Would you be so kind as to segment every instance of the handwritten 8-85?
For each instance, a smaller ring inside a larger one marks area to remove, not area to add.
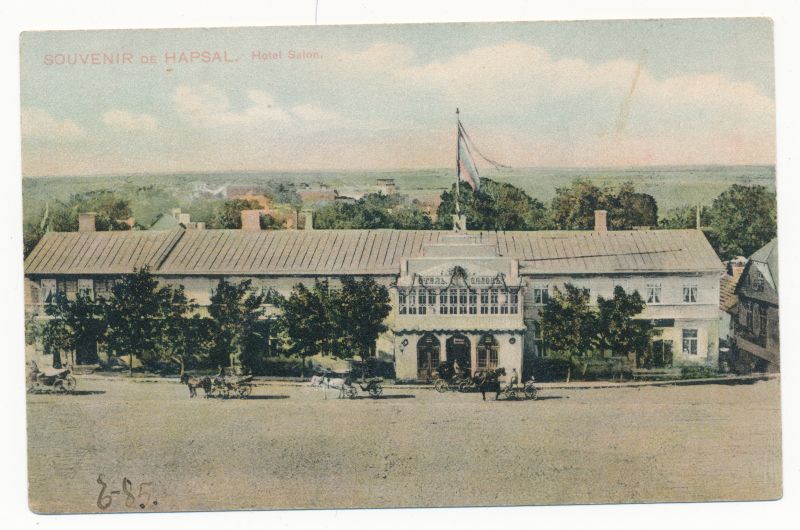
[[[158,506],[158,501],[154,498],[152,482],[142,482],[138,484],[138,488],[134,488],[133,482],[126,477],[122,478],[121,489],[109,489],[109,486],[105,480],[103,474],[99,474],[97,480],[101,488],[97,498],[96,505],[102,510],[108,509],[114,501],[116,496],[124,497],[125,508],[137,508],[144,509],[149,505]]]

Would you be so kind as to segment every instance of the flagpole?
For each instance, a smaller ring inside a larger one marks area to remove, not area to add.
[[[460,134],[460,129],[459,108],[456,109],[457,131],[457,142],[456,151],[457,155],[456,160],[456,188],[455,199],[456,221],[455,226],[460,229],[459,223],[461,219],[460,214],[460,206],[459,202],[460,196]]]

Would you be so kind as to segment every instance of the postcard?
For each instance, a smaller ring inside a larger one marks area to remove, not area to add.
[[[768,18],[700,19],[29,32],[21,34],[22,165],[29,505],[37,514],[480,506],[769,500],[782,496],[778,257],[775,173],[775,112],[772,22]]]

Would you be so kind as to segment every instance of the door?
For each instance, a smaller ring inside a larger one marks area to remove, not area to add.
[[[440,348],[439,338],[432,334],[425,334],[419,340],[417,346],[417,357],[418,373],[417,378],[420,380],[431,380],[433,372],[437,369],[439,364]]]
[[[446,357],[448,361],[457,362],[460,369],[471,375],[471,345],[469,339],[465,336],[460,334],[456,334],[447,339],[446,344]]]

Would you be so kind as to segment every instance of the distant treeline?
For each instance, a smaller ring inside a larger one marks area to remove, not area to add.
[[[660,215],[655,197],[637,191],[631,181],[615,186],[599,186],[586,179],[576,179],[569,186],[557,187],[555,197],[547,204],[530,196],[522,188],[484,178],[477,193],[465,185],[460,187],[460,204],[470,230],[586,230],[594,228],[594,210],[606,210],[609,230],[624,230],[642,228],[695,228],[697,224],[697,207],[687,206],[670,210]],[[208,228],[241,228],[240,210],[259,208],[258,203],[247,199],[189,198],[179,199],[155,184],[126,191],[98,190],[71,195],[67,200],[56,200],[25,209],[24,248],[26,256],[46,231],[77,231],[77,213],[89,211],[97,212],[97,230],[146,229],[175,206],[190,214],[192,221],[205,222]],[[711,205],[700,208],[700,224],[709,240],[722,259],[750,255],[776,235],[776,195],[763,186],[734,184],[718,196]],[[314,212],[314,227],[320,229],[450,229],[455,208],[455,184],[451,189],[443,192],[435,216],[431,215],[419,201],[400,194],[390,196],[371,194],[351,203],[332,202]],[[301,206],[293,185],[278,184],[265,192],[275,203],[289,203],[296,207]],[[262,227],[280,229],[281,225],[265,215],[262,219]],[[135,219],[133,227],[126,220]]]

